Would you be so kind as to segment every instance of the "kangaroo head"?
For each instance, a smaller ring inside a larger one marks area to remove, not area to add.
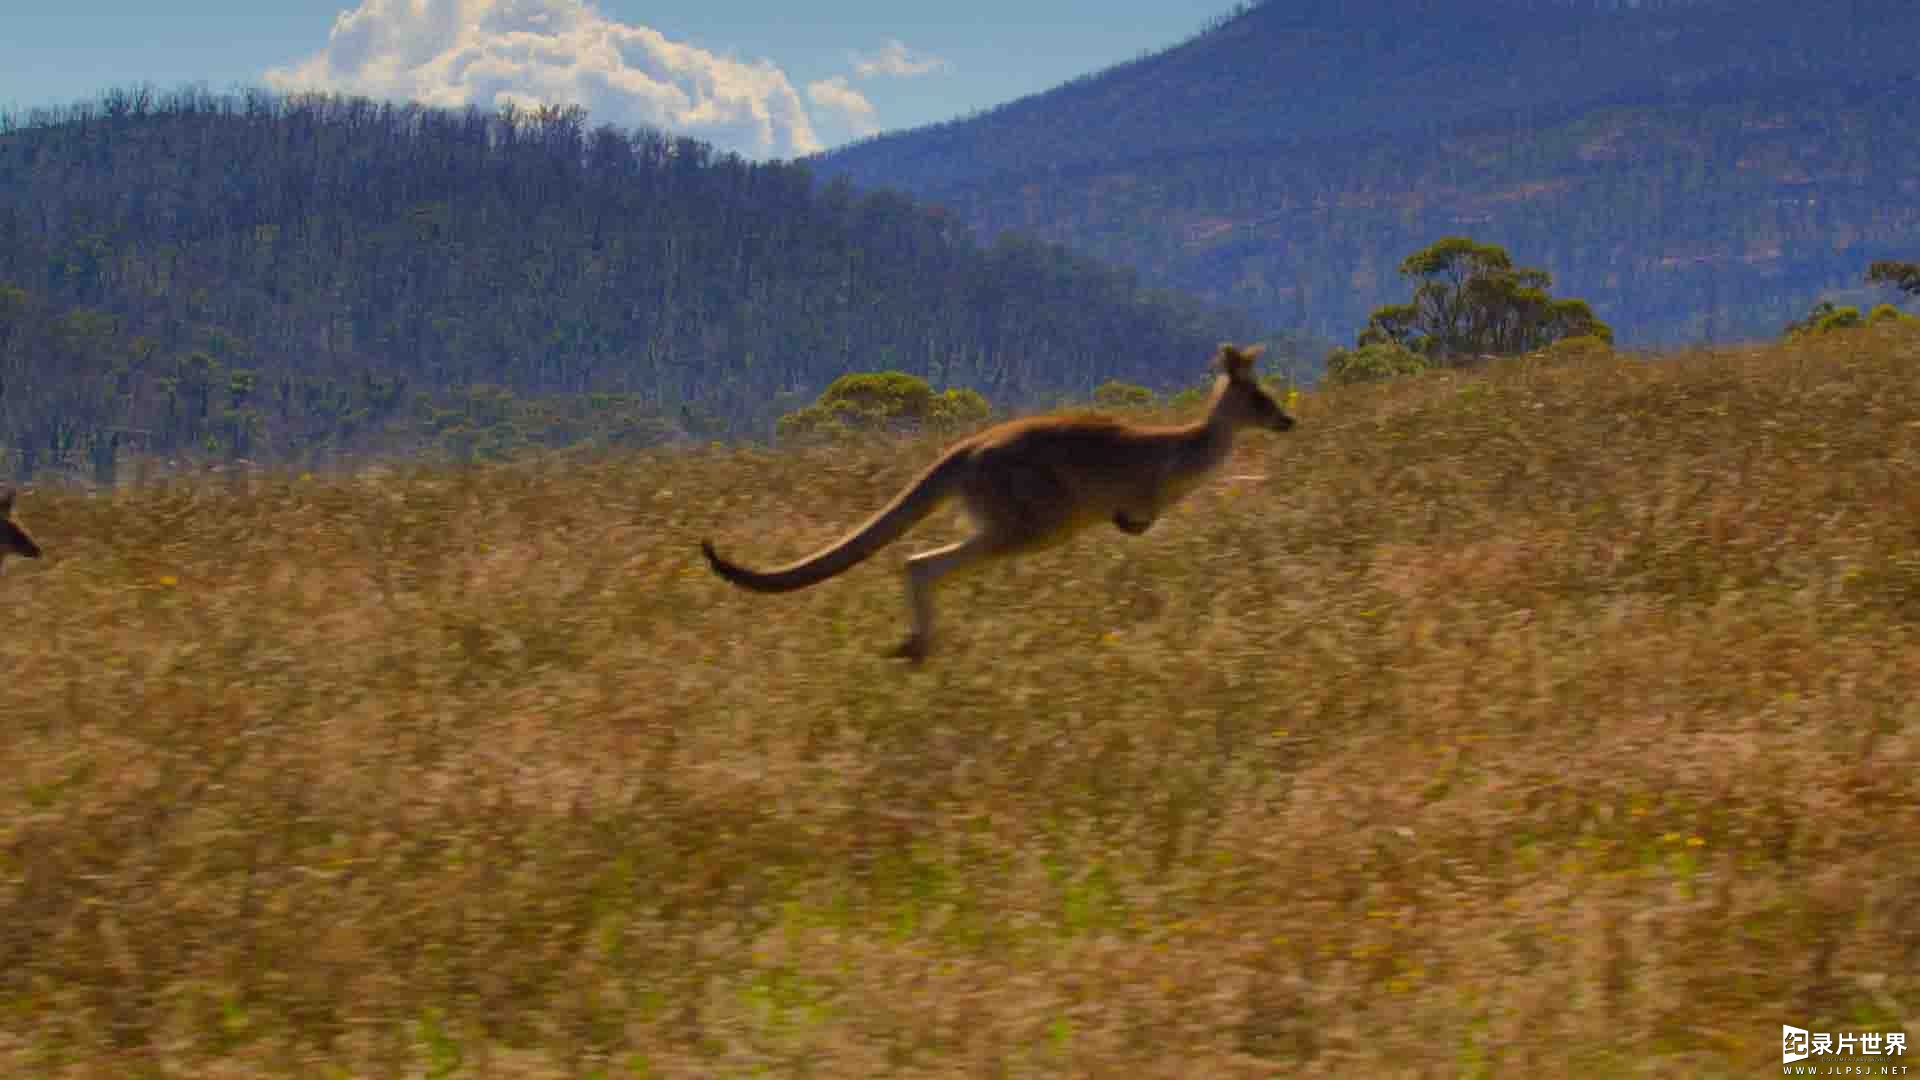
[[[37,559],[42,553],[40,548],[24,530],[10,519],[16,492],[10,487],[0,488],[0,561],[10,554]]]
[[[1209,415],[1236,427],[1255,427],[1284,433],[1294,427],[1295,421],[1255,378],[1254,365],[1264,347],[1256,345],[1244,348],[1222,343],[1215,357],[1215,364],[1220,373]]]

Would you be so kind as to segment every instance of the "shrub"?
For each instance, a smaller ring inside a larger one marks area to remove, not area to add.
[[[1613,349],[1610,341],[1595,335],[1577,335],[1554,342],[1544,352],[1549,359],[1563,361],[1576,361],[1598,359],[1611,355]]]
[[[1805,318],[1788,324],[1784,331],[1788,338],[1806,335],[1829,333],[1838,330],[1858,328],[1867,325],[1858,308],[1850,305],[1838,306],[1830,301],[1821,301],[1814,306]]]
[[[1206,401],[1210,392],[1211,380],[1205,385],[1186,387],[1169,396],[1166,403],[1175,410],[1185,410],[1200,406]]]
[[[1105,408],[1142,408],[1152,406],[1156,399],[1154,393],[1145,387],[1110,379],[1096,388],[1093,393],[1093,400],[1096,405]]]
[[[979,423],[990,415],[990,406],[984,396],[969,388],[957,387],[936,393],[922,378],[897,371],[873,373],[851,373],[837,378],[814,403],[780,417],[775,430],[779,439],[838,438],[865,431],[925,429],[948,430]]]
[[[1347,384],[1378,381],[1415,374],[1425,370],[1428,365],[1422,356],[1396,343],[1389,341],[1374,341],[1351,350],[1336,348],[1328,356],[1326,378],[1332,384]]]

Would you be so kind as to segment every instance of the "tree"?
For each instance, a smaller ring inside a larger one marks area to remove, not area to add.
[[[1866,279],[1870,283],[1892,285],[1910,296],[1920,296],[1920,263],[1899,262],[1887,260],[1871,263]]]
[[[1551,275],[1540,269],[1515,266],[1505,249],[1461,236],[1445,237],[1403,259],[1398,272],[1417,281],[1411,302],[1376,307],[1358,338],[1359,347],[1391,344],[1422,356],[1431,364],[1454,365],[1484,354],[1512,354],[1537,350],[1565,337],[1590,336],[1611,343],[1612,331],[1583,300],[1551,297]]]

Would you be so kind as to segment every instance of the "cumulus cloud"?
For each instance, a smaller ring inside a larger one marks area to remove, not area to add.
[[[874,105],[862,94],[850,86],[845,76],[834,76],[828,79],[811,82],[806,88],[808,98],[816,108],[839,119],[853,137],[863,137],[879,131]]]
[[[912,49],[899,40],[889,38],[880,50],[870,53],[849,53],[856,74],[863,79],[879,76],[912,77],[951,70],[951,64],[943,58]]]
[[[321,90],[445,106],[546,104],[586,106],[595,122],[653,126],[691,135],[752,157],[794,156],[822,149],[800,95],[782,71],[766,60],[747,63],[669,40],[653,29],[607,19],[581,0],[363,0],[359,7],[337,16],[326,47],[293,65],[267,71],[267,84],[282,91]],[[840,98],[830,86],[813,100],[855,118],[862,104],[869,123],[873,106],[846,87]]]

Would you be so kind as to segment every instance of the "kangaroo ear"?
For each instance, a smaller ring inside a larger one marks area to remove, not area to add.
[[[1231,377],[1242,378],[1248,375],[1255,359],[1261,353],[1261,348],[1256,346],[1243,350],[1236,346],[1228,343],[1222,343],[1216,356],[1216,364],[1221,372]]]

